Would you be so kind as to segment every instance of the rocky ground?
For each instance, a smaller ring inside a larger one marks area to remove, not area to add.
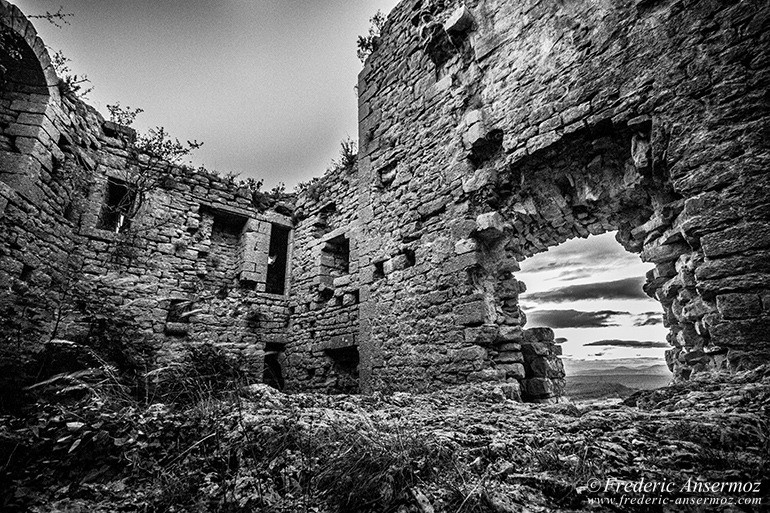
[[[325,512],[386,511],[401,512],[702,511],[763,511],[770,495],[770,366],[737,375],[710,375],[664,389],[639,392],[623,401],[539,405],[510,402],[501,388],[472,386],[425,395],[405,394],[361,396],[286,395],[261,385],[253,385],[237,396],[199,401],[184,408],[156,404],[145,409],[129,404],[114,405],[94,394],[76,404],[43,404],[30,419],[4,417],[1,425],[3,511],[224,511]]]

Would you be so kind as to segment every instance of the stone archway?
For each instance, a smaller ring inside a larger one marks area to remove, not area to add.
[[[55,108],[59,98],[58,80],[45,46],[32,25],[16,6],[10,4],[4,0],[0,0],[0,79],[2,83],[0,95],[0,180],[35,202],[37,189],[33,185],[39,180],[41,169],[50,172],[54,166],[51,153],[57,153],[56,148],[60,133],[54,126],[56,117]]]
[[[668,363],[677,376],[687,377],[692,371],[723,362],[724,350],[712,346],[708,329],[709,315],[717,311],[715,303],[698,293],[693,272],[703,260],[701,252],[685,235],[680,225],[685,200],[674,191],[664,162],[653,157],[650,144],[651,119],[640,117],[625,123],[613,123],[608,120],[566,136],[554,143],[524,158],[497,169],[495,182],[473,193],[472,206],[477,226],[473,236],[477,243],[478,265],[470,270],[471,280],[487,304],[487,321],[498,333],[526,326],[526,318],[520,308],[518,298],[526,287],[515,278],[519,261],[575,237],[582,237],[618,230],[617,240],[629,251],[639,254],[644,261],[654,263],[656,268],[646,276],[645,293],[661,302],[669,333],[667,340],[674,347],[667,354]],[[525,371],[521,392],[532,400],[560,394],[563,376],[550,330],[526,330],[520,335]],[[505,352],[498,347],[507,337],[496,336],[497,345],[490,348],[492,362]]]

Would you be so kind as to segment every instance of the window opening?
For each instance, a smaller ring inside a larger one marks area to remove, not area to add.
[[[285,294],[286,273],[288,257],[288,249],[290,229],[284,226],[272,223],[268,259],[268,265],[266,283],[266,292],[274,294]]]
[[[122,180],[110,177],[107,182],[107,187],[103,204],[97,228],[118,233],[122,232],[129,228],[130,224],[130,220],[129,215],[134,205],[136,198],[136,193],[132,186],[127,182]]]

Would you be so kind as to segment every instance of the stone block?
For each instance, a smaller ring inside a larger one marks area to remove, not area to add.
[[[553,357],[539,357],[527,361],[527,366],[533,377],[563,378],[565,375],[563,364],[559,358]]]
[[[487,212],[476,217],[476,226],[475,234],[484,240],[491,241],[501,238],[504,234],[505,226],[505,222],[502,216],[499,212]]]
[[[522,396],[525,400],[530,399],[547,399],[561,394],[561,391],[551,379],[545,378],[530,378],[522,381]]]
[[[470,239],[461,239],[455,243],[454,248],[454,253],[460,255],[473,252],[477,250],[478,246],[477,241]]]
[[[444,23],[444,30],[451,35],[458,35],[468,31],[472,28],[474,21],[473,15],[465,5],[462,5],[454,10],[447,20]]]
[[[551,345],[541,342],[523,342],[521,345],[522,351],[527,359],[536,357],[537,356],[547,356],[551,354]]]
[[[706,234],[701,239],[701,243],[704,254],[708,257],[713,257],[769,247],[770,245],[770,223],[764,222],[754,222],[730,228],[719,232]]]
[[[453,360],[457,361],[482,361],[487,358],[487,351],[483,348],[476,345],[463,348],[455,352]]]
[[[190,325],[186,323],[176,322],[167,322],[164,327],[164,332],[166,335],[179,337],[188,335],[190,327]]]
[[[464,338],[466,342],[483,346],[490,346],[496,341],[499,331],[499,327],[495,324],[487,324],[482,326],[467,328],[464,331]]]
[[[531,328],[524,331],[526,341],[553,342],[554,338],[554,333],[551,328],[543,327],[537,327],[535,328]]]
[[[524,358],[523,354],[519,351],[513,350],[507,350],[505,351],[501,351],[495,359],[495,362],[499,364],[520,363],[524,363]]]
[[[451,259],[451,260],[447,269],[451,272],[466,270],[479,264],[478,253],[474,252],[472,253],[467,253],[460,255],[458,255]]]
[[[518,342],[522,341],[523,337],[523,329],[519,326],[500,326],[497,342],[504,342],[508,343],[513,342]]]
[[[469,326],[485,324],[484,323],[487,317],[487,305],[483,300],[473,301],[473,302],[460,305],[454,308],[455,320],[456,324]]]
[[[711,340],[712,344],[725,347],[732,349],[744,349],[749,348],[756,349],[763,348],[770,349],[770,342],[768,342],[768,333],[770,333],[770,318],[766,317],[761,317],[749,320],[728,320],[717,323],[710,328]]]
[[[349,275],[345,275],[343,276],[335,277],[332,282],[332,287],[336,288],[335,289],[347,286],[351,283],[351,276]]]
[[[321,342],[313,349],[317,351],[322,350],[337,350],[356,346],[356,338],[354,334],[343,334],[330,337],[328,340]]]
[[[499,370],[505,371],[506,377],[515,379],[519,380],[524,379],[526,375],[524,365],[520,363],[505,363],[501,364],[497,364],[495,368]]]

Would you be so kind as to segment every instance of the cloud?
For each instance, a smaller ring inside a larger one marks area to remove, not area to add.
[[[569,309],[564,310],[538,310],[528,313],[528,323],[531,325],[541,325],[556,329],[563,328],[595,328],[613,326],[618,326],[620,325],[610,320],[616,316],[631,315],[627,312],[623,312],[607,310],[592,312],[580,311]]]
[[[668,348],[671,346],[666,342],[646,341],[624,340],[611,339],[609,340],[602,340],[584,344],[584,346],[608,346],[634,348]]]
[[[523,299],[536,302],[569,302],[573,301],[603,299],[609,300],[622,299],[649,299],[642,289],[645,280],[642,276],[612,281],[568,286],[537,293],[526,294],[522,295]]]
[[[634,326],[638,327],[647,326],[651,326],[656,325],[663,324],[663,318],[661,312],[645,312],[638,315],[634,322]]]
[[[578,269],[595,268],[599,269],[616,268],[620,266],[639,263],[639,256],[625,250],[620,244],[616,242],[614,232],[592,237],[586,240],[582,239],[572,239],[550,249],[546,252],[538,254],[536,260],[525,260],[522,264],[522,270],[529,273],[545,271],[552,271],[558,269]],[[571,271],[567,271],[568,276]]]

